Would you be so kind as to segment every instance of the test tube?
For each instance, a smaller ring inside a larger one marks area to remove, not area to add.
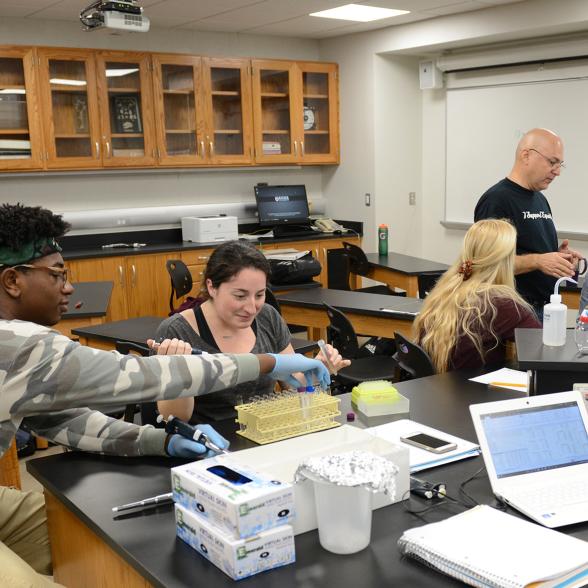
[[[324,340],[320,339],[316,342],[319,348],[325,358],[327,366],[329,370],[332,374],[337,375],[337,371],[335,367],[329,358],[327,351],[326,345]],[[331,391],[328,385],[324,390],[325,393],[330,395]]]

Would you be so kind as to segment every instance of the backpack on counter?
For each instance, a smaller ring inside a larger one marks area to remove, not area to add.
[[[274,285],[285,285],[309,282],[321,273],[321,264],[310,254],[296,260],[281,260],[269,259],[271,271],[269,282]]]

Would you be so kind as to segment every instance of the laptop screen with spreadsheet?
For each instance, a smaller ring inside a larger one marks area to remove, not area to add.
[[[500,478],[576,465],[588,462],[588,434],[577,403],[572,401],[544,406],[539,406],[479,415],[497,477]]]

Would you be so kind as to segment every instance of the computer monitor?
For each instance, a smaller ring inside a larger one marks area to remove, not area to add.
[[[296,225],[310,229],[309,210],[305,185],[285,185],[279,186],[259,185],[254,188],[257,207],[259,224],[263,226],[284,227]]]

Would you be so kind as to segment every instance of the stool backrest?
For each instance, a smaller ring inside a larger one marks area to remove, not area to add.
[[[171,292],[169,304],[171,312],[174,312],[174,307],[173,303],[175,298],[177,299],[187,294],[192,290],[193,284],[192,276],[189,269],[183,261],[179,260],[168,260],[166,263],[166,267],[171,279]]]
[[[349,257],[350,263],[350,271],[360,276],[367,276],[370,266],[364,251],[359,246],[346,242],[342,242],[343,248]]]
[[[418,345],[408,340],[399,333],[395,333],[395,338],[397,351],[394,357],[399,367],[409,374],[412,379],[423,377],[435,374],[435,369],[431,360],[427,353]]]
[[[359,353],[359,346],[356,334],[352,325],[348,318],[340,311],[325,303],[323,303],[327,313],[330,323],[328,329],[330,341],[343,357],[350,359],[356,358]]]

